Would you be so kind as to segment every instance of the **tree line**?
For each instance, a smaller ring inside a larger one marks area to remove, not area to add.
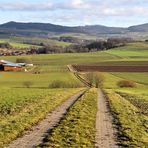
[[[126,44],[127,43],[132,41],[132,39],[128,38],[110,38],[105,41],[100,40],[96,41],[90,41],[79,44],[72,44],[66,47],[57,46],[47,45],[43,46],[43,47],[38,49],[38,53],[40,54],[57,53],[69,53],[86,52],[93,52],[103,50],[107,50],[113,48],[119,47],[121,46],[125,46]]]

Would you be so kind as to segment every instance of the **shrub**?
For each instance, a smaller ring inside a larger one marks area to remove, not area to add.
[[[104,79],[105,79],[104,75],[101,73],[99,72],[94,74],[94,79],[96,88],[101,87],[102,87]]]
[[[16,63],[21,63],[32,64],[32,60],[29,58],[17,58],[16,61]]]
[[[85,76],[86,81],[87,79],[87,83],[88,81],[91,87],[93,86],[94,83],[96,88],[101,87],[103,82],[105,78],[103,74],[99,72],[95,72],[97,73],[87,73]]]
[[[128,80],[122,80],[118,82],[117,85],[122,88],[123,87],[133,87],[131,88],[136,87],[136,83],[132,81]]]
[[[30,81],[27,81],[23,82],[23,84],[26,88],[30,88],[33,84],[34,83]]]
[[[78,88],[83,86],[79,83],[66,82],[64,81],[59,80],[55,80],[51,82],[48,87],[51,88]]]

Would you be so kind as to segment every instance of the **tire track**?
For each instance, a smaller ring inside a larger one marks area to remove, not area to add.
[[[116,133],[117,133],[115,128],[114,128],[112,123],[113,119],[110,113],[108,106],[107,101],[106,101],[102,91],[99,88],[98,93],[99,93],[98,98],[98,110],[96,118],[96,140],[95,147],[98,148],[117,148],[120,146],[117,146],[117,140]]]

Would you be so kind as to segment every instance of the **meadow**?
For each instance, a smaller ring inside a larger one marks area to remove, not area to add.
[[[36,124],[37,122],[45,117],[48,112],[50,112],[59,105],[75,93],[81,90],[83,88],[71,89],[28,89],[22,88],[24,89],[18,88],[20,89],[1,89],[0,92],[1,93],[0,100],[0,119],[1,117],[0,124],[0,147],[1,147],[13,140],[17,137],[22,135],[25,130],[30,129],[32,125]]]
[[[41,43],[50,45],[61,46],[65,47],[66,46],[70,45],[71,43],[64,42],[56,40],[48,39],[34,37],[30,38],[32,37],[17,37],[13,36],[15,37],[5,38],[0,38],[0,43],[4,43],[7,42],[12,46],[18,48],[27,48],[34,47],[38,48],[43,46],[37,45],[34,44],[39,44]]]
[[[0,39],[0,43],[4,43],[8,42],[12,47],[20,48],[24,48],[37,47],[41,47],[39,46],[31,45],[22,43],[20,42],[12,41],[9,39]]]
[[[19,56],[19,58],[23,57],[32,59],[34,66],[30,72],[0,72],[0,93],[2,94],[0,97],[0,109],[1,117],[0,126],[2,127],[0,131],[0,146],[8,143],[23,133],[23,131],[30,128],[34,124],[45,117],[45,115],[70,96],[77,92],[85,86],[68,70],[67,66],[68,64],[107,65],[148,65],[148,44],[140,42],[135,43],[131,43],[123,47],[118,48],[105,51],[86,53],[73,53],[33,55]],[[147,101],[148,95],[147,91],[148,89],[148,80],[147,73],[103,73],[105,79],[103,85],[103,89],[110,104],[111,110],[116,119],[116,124],[119,125],[120,144],[127,146],[145,146],[147,141],[147,125],[148,121],[147,112],[143,112],[143,106],[147,107],[148,99]],[[79,116],[80,115],[72,110],[80,109],[82,105],[89,105],[94,102],[84,100],[80,98],[80,101],[72,107],[61,124],[53,131],[53,135],[49,136],[46,144],[49,145],[48,140],[53,142],[53,138],[57,137],[61,140],[59,133],[62,129],[62,125],[64,125],[68,128],[71,127],[71,119]],[[124,79],[131,80],[136,82],[136,88],[120,88],[117,84],[119,81]],[[6,56],[0,58],[3,59],[13,61],[15,62],[18,57],[16,56]],[[56,82],[65,84],[63,85],[57,86],[57,88],[50,88]],[[28,89],[23,83],[28,81],[33,83]],[[95,93],[90,95],[88,98],[95,98]],[[82,110],[82,116],[86,114]],[[90,116],[95,113],[95,107],[93,112]],[[80,122],[84,123],[83,117]],[[89,92],[84,98],[89,96]],[[94,124],[90,121],[90,126]],[[34,72],[36,71],[40,72],[37,74]],[[91,109],[88,106],[87,111]],[[71,117],[71,112],[73,112],[73,116]],[[131,121],[126,119],[130,117]],[[65,135],[62,134],[64,139],[66,135]],[[94,128],[90,130],[94,132]],[[136,104],[142,104],[139,106]],[[93,120],[94,122],[94,115]]]

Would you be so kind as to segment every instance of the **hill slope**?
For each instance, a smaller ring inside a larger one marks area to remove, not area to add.
[[[48,23],[27,23],[13,22],[10,22],[0,25],[0,34],[11,34],[20,35],[33,36],[46,35],[46,36],[50,33],[58,34],[59,33],[81,33],[94,35],[103,34],[124,34],[130,32],[148,32],[148,24],[133,26],[127,28],[117,27],[110,27],[99,25],[81,26],[72,27],[57,25],[52,24]]]

